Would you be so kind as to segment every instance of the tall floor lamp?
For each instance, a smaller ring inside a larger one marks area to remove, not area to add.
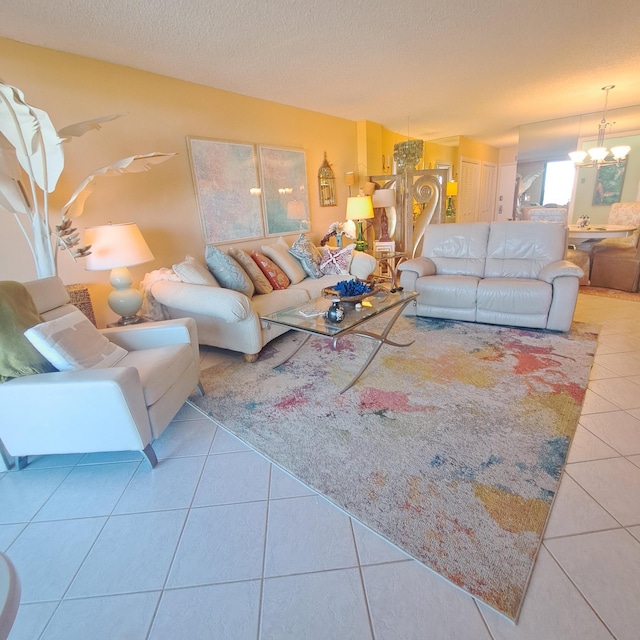
[[[90,227],[85,230],[85,243],[91,245],[91,253],[86,257],[85,268],[92,271],[111,270],[110,282],[115,289],[108,295],[108,304],[115,313],[121,316],[118,324],[123,325],[134,324],[142,320],[138,313],[142,305],[142,293],[131,287],[133,280],[128,268],[151,261],[154,257],[143,237],[136,223],[124,223]]]

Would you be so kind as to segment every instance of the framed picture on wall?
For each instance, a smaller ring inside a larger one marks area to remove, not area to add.
[[[305,151],[258,145],[258,151],[262,191],[262,195],[266,234],[270,236],[309,230],[310,227],[305,155]]]
[[[620,202],[626,168],[626,160],[621,160],[620,164],[602,165],[598,167],[596,175],[595,186],[592,205],[608,205]]]
[[[264,230],[255,145],[193,137],[187,137],[193,178],[204,236],[206,243],[222,243],[246,239],[260,238],[264,236]]]

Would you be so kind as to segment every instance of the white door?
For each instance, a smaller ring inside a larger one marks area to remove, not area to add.
[[[494,220],[499,221],[504,221],[513,219],[513,213],[515,205],[516,191],[517,163],[505,163],[499,165],[498,171],[497,190],[494,213]]]
[[[477,218],[480,177],[480,161],[462,158],[460,162],[458,196],[458,210],[456,216],[456,222],[475,222]]]
[[[493,163],[483,162],[481,166],[478,219],[481,221],[492,222],[494,213],[494,205],[496,196],[497,178],[497,165]]]

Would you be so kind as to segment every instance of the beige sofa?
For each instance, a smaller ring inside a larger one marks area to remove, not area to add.
[[[580,268],[564,259],[566,248],[566,229],[562,223],[506,222],[430,225],[425,235],[421,257],[404,262],[399,267],[401,274],[400,282],[403,287],[420,293],[416,305],[408,307],[405,313],[428,317],[561,331],[569,331],[577,299],[579,278],[584,274]]]
[[[313,298],[320,297],[323,289],[351,277],[366,278],[375,270],[376,261],[372,256],[353,250],[348,274],[325,275],[319,278],[307,277],[285,289],[249,296],[228,288],[183,282],[176,278],[156,281],[151,287],[151,294],[156,302],[160,304],[166,318],[179,318],[190,317],[195,319],[200,343],[243,353],[248,362],[255,361],[264,345],[278,336],[286,332],[286,328],[261,321],[260,317],[270,313],[301,304]]]

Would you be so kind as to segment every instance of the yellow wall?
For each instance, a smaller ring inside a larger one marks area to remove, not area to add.
[[[463,136],[459,136],[459,156],[462,158],[470,158],[484,162],[486,162],[498,164],[500,155],[498,149],[480,142],[472,140]]]
[[[131,269],[137,285],[147,271],[179,262],[187,253],[201,257],[204,246],[185,137],[194,136],[305,149],[313,239],[319,239],[333,220],[344,220],[347,190],[343,174],[357,167],[357,131],[355,122],[234,94],[120,66],[28,45],[0,38],[0,66],[3,80],[23,90],[27,102],[46,111],[57,128],[104,115],[122,113],[126,116],[104,125],[102,131],[92,131],[65,146],[65,168],[51,202],[59,208],[88,174],[120,158],[153,151],[178,152],[178,156],[141,174],[103,178],[87,202],[84,215],[76,221],[79,228],[111,222],[137,222],[155,257],[155,261]],[[35,278],[33,259],[14,219],[0,209],[0,279],[26,281]],[[99,325],[115,319],[105,302],[110,289],[107,272],[86,272],[81,262],[75,265],[66,254],[59,259],[59,273],[65,283],[88,283]],[[338,207],[320,207],[318,203],[317,175],[325,150],[336,176]]]

